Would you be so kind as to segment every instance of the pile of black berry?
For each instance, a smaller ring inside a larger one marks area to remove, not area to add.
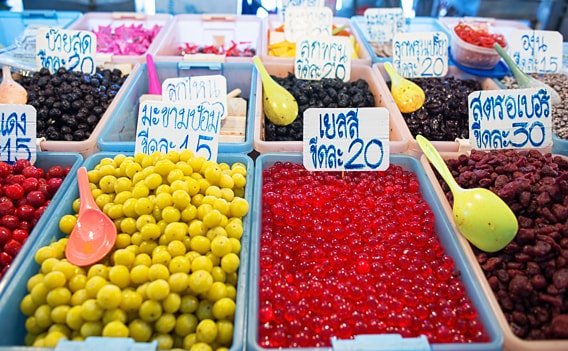
[[[287,126],[279,126],[275,125],[265,118],[265,140],[270,141],[301,141],[303,137],[303,114],[306,109],[311,108],[365,107],[375,107],[375,99],[369,88],[368,83],[364,80],[360,79],[352,82],[344,82],[338,79],[323,79],[319,81],[298,80],[292,72],[285,78],[272,77],[294,96],[298,103],[299,109],[299,114],[296,120],[291,124]]]
[[[482,89],[480,83],[476,80],[462,79],[456,79],[452,77],[446,78],[436,78],[418,79],[412,80],[424,90],[426,96],[426,100],[424,106],[415,112],[407,114],[402,114],[413,136],[420,134],[433,141],[452,141],[458,138],[469,139],[468,108],[468,94]]]
[[[28,77],[22,77],[18,82],[28,91],[28,103],[37,109],[37,138],[44,137],[49,140],[76,141],[82,141],[88,139],[102,116],[126,79],[120,70],[99,70],[93,75],[76,72],[69,72],[64,68],[60,68],[54,75],[44,68]]]

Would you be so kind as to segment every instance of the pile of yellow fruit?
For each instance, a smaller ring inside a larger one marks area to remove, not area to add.
[[[100,262],[89,267],[77,267],[65,259],[66,237],[38,250],[34,258],[41,267],[39,272],[27,281],[28,293],[19,306],[26,317],[26,344],[38,347],[54,347],[60,339],[81,340],[89,336],[130,337],[139,342],[157,340],[161,349],[181,348],[194,351],[223,351],[232,345],[237,280],[243,231],[243,218],[250,208],[244,197],[247,167],[239,162],[231,165],[209,161],[193,155],[190,151],[130,157],[123,155],[102,159],[94,169],[88,172],[92,192],[97,204],[114,222],[119,233],[114,247],[110,254]],[[70,214],[60,218],[59,228],[63,234],[70,234],[78,216]],[[78,213],[79,199],[73,203],[74,212]]]

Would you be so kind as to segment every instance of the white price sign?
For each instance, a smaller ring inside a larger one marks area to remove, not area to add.
[[[395,35],[393,45],[393,65],[398,73],[407,78],[432,77],[442,77],[446,75],[448,71],[448,38],[446,34],[441,32],[430,32],[426,33],[399,33]]]
[[[162,100],[173,103],[195,101],[206,101],[212,104],[217,102],[222,104],[223,106],[227,106],[227,83],[225,77],[220,75],[209,75],[207,76],[200,76],[177,78],[167,78],[162,84]],[[222,118],[226,118],[224,114]]]
[[[558,73],[562,71],[563,65],[562,61],[563,57],[563,37],[561,33],[554,31],[532,30],[514,30],[509,37],[508,50],[510,55],[522,71],[526,73]]]
[[[546,89],[532,89],[490,90],[472,92],[468,97],[469,119],[469,132],[470,144],[473,148],[482,150],[501,149],[541,148],[550,146],[552,142],[552,124],[550,95]]]
[[[96,51],[96,37],[92,32],[86,31],[59,29],[61,28],[41,28],[37,30],[36,45],[36,65],[37,69],[46,68],[52,73],[56,72],[59,68],[63,67],[70,71],[78,71],[89,74],[94,74],[96,71],[95,59]]]
[[[312,37],[300,39],[297,44],[294,68],[296,78],[307,80],[320,80],[326,78],[336,78],[346,82],[350,79],[352,48],[351,42],[345,37],[328,37],[324,38]]]
[[[332,11],[326,7],[313,8],[309,7],[291,7],[286,11],[285,18],[285,39],[291,42],[296,42],[300,37],[313,36],[325,37],[332,35]]]
[[[279,0],[278,2],[278,6],[282,14],[285,14],[287,8],[290,7],[323,7],[325,3],[325,0]]]
[[[1,117],[0,132],[0,161],[8,162],[10,163],[20,159],[24,159],[28,160],[33,164],[36,160],[36,123],[37,113],[35,108],[31,105],[11,104],[0,104],[0,113]]]
[[[397,33],[405,31],[405,22],[402,8],[370,8],[365,10],[364,15],[366,22],[369,41],[381,43],[386,43],[391,42]]]
[[[201,156],[209,160],[216,160],[218,151],[219,135],[221,127],[221,120],[227,115],[226,80],[223,85],[217,86],[219,98],[215,98],[217,92],[207,95],[216,89],[203,90],[201,82],[208,80],[202,77],[193,77],[190,82],[195,78],[200,78],[197,91],[192,88],[187,96],[199,98],[186,100],[186,90],[169,87],[163,91],[166,101],[158,101],[148,100],[141,102],[139,107],[135,149],[135,153],[151,154],[156,151],[166,153],[170,150],[179,150],[188,149],[194,151],[196,155]],[[176,102],[167,101],[170,98]]]
[[[313,171],[383,171],[389,167],[389,114],[387,109],[380,108],[308,108],[304,113],[303,140],[303,164],[306,169]]]

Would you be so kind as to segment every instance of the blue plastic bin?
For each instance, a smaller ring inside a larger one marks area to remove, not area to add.
[[[71,167],[70,173],[65,178],[57,192],[52,199],[50,204],[33,229],[18,255],[14,259],[9,270],[0,282],[0,300],[2,300],[3,293],[9,285],[8,281],[13,277],[18,268],[27,258],[30,248],[34,246],[36,242],[40,238],[45,226],[48,225],[55,209],[65,196],[65,195],[76,179],[75,175],[77,170],[83,162],[83,157],[77,153],[65,153],[43,152],[38,152],[35,166],[46,170],[53,166]],[[0,327],[4,322],[0,321]],[[0,343],[3,338],[0,338]]]
[[[418,160],[406,155],[394,155],[390,154],[390,162],[416,174],[418,178],[422,194],[436,216],[436,231],[447,254],[451,256],[455,263],[456,268],[461,272],[462,281],[466,288],[469,296],[478,311],[479,317],[489,335],[490,341],[486,343],[456,344],[432,344],[432,350],[437,351],[498,351],[502,350],[503,340],[503,335],[487,300],[478,281],[474,277],[472,267],[468,265],[465,255],[456,238],[457,234],[453,232],[439,200],[426,173]],[[263,154],[256,159],[253,223],[253,228],[251,244],[251,264],[249,278],[249,305],[248,316],[247,349],[269,351],[258,344],[258,306],[259,260],[262,202],[263,171],[278,161],[283,162],[302,163],[302,154]],[[294,349],[280,349],[290,351],[297,350],[308,351],[318,351],[327,350],[327,348],[308,348]]]
[[[29,25],[57,26],[66,28],[77,19],[82,16],[80,12],[45,10],[29,10],[31,11],[18,12],[0,11],[0,46],[7,46],[12,44],[17,36],[21,34]]]
[[[559,138],[557,135],[553,134],[552,139],[553,140],[552,151],[553,154],[558,154],[568,156],[568,140]]]
[[[253,125],[257,111],[256,104],[257,90],[261,87],[258,81],[257,74],[252,63],[222,63],[206,64],[183,62],[178,63],[172,62],[155,62],[158,78],[162,81],[168,78],[193,76],[214,75],[220,74],[227,78],[227,92],[237,88],[242,90],[241,96],[248,98],[247,107],[247,119],[245,141],[238,143],[220,143],[218,153],[249,153],[253,148]],[[98,142],[101,151],[124,152],[134,152],[139,103],[139,97],[148,92],[148,84],[146,64],[142,64],[130,75],[131,82],[129,90],[119,100],[100,136]]]
[[[448,33],[445,27],[440,24],[437,19],[429,17],[416,17],[406,21],[407,32],[428,32],[439,31],[448,35],[448,39],[452,39]],[[350,19],[353,26],[358,32],[366,49],[371,57],[373,64],[379,62],[392,62],[392,58],[381,57],[377,56],[368,39],[368,35],[366,21],[364,16],[355,16]]]
[[[24,327],[26,318],[20,311],[20,302],[27,293],[27,280],[38,272],[39,266],[34,259],[35,252],[40,248],[64,236],[59,229],[59,220],[64,214],[73,214],[72,205],[73,201],[79,197],[78,187],[73,176],[73,182],[66,193],[57,199],[55,209],[46,216],[52,219],[42,228],[41,234],[26,249],[20,256],[19,264],[15,266],[12,274],[4,279],[0,295],[0,329],[2,333],[0,340],[0,351],[38,350],[35,348],[21,347],[24,343],[24,339],[26,332]],[[243,349],[246,326],[247,288],[249,262],[249,241],[251,230],[252,196],[254,181],[254,161],[246,155],[238,154],[218,154],[218,161],[230,164],[240,162],[247,166],[247,185],[245,189],[245,197],[249,203],[251,211],[243,218],[243,225],[244,231],[241,240],[240,267],[238,273],[238,280],[234,326],[233,344],[229,351],[239,351]],[[115,157],[119,153],[101,152],[88,157],[83,164],[88,170],[93,169],[104,157]]]

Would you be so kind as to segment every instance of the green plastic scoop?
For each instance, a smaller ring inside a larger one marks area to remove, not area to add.
[[[267,71],[259,58],[255,55],[253,62],[260,73],[263,86],[263,109],[266,116],[272,123],[281,126],[285,126],[290,124],[298,117],[298,105],[296,100],[293,95],[280,85],[273,80]]]
[[[457,184],[441,156],[429,141],[419,134],[416,139],[425,155],[449,186],[454,198],[453,210],[454,220],[461,233],[475,246],[484,252],[495,252],[501,250],[513,240],[518,230],[518,224],[516,216],[505,202],[494,193],[484,188],[464,189]]]
[[[425,94],[422,88],[413,82],[399,75],[394,68],[388,61],[384,65],[385,70],[389,74],[391,81],[391,92],[394,100],[399,109],[403,113],[411,113],[421,108],[425,101]]]
[[[504,60],[510,68],[516,80],[518,85],[520,89],[537,88],[542,88],[546,89],[549,93],[551,98],[551,104],[554,105],[561,103],[561,98],[557,91],[548,85],[522,72],[512,59],[501,46],[497,42],[493,45],[495,49],[498,53]]]

